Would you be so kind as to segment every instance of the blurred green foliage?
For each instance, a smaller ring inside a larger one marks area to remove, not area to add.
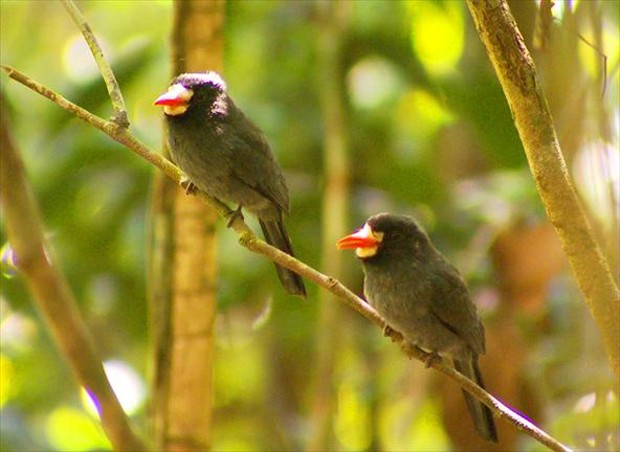
[[[489,225],[495,231],[517,219],[540,220],[543,215],[508,107],[473,28],[464,2],[445,1],[351,2],[341,64],[349,128],[352,180],[351,229],[379,210],[415,214],[427,227],[437,245],[462,267],[476,292],[493,287],[491,266],[474,238]],[[0,75],[0,89],[7,98],[13,130],[43,214],[54,257],[65,272],[105,359],[125,362],[127,379],[133,371],[146,381],[149,346],[146,295],[147,235],[152,167],[97,131],[88,127],[53,104]],[[271,264],[238,246],[234,235],[220,228],[220,271],[214,450],[253,450],[298,449],[307,433],[304,417],[311,403],[313,352],[317,307],[314,286],[308,304],[288,299],[278,290]],[[233,98],[264,131],[286,173],[292,200],[292,214],[287,223],[299,257],[314,267],[320,262],[320,219],[322,192],[322,125],[316,37],[322,32],[313,1],[229,1],[226,22],[226,78]],[[0,449],[5,450],[95,450],[109,447],[35,310],[20,276],[3,278],[0,296]],[[334,384],[338,401],[332,433],[339,449],[442,450],[450,446],[434,398],[409,397],[412,367],[377,331],[353,313],[346,313]],[[551,419],[547,427],[569,444],[596,448],[588,439],[618,422],[618,398],[590,320],[570,279],[561,277],[550,296],[550,331],[531,339],[531,375],[542,378],[540,386]],[[115,71],[128,106],[132,132],[153,149],[161,148],[161,112],[151,102],[168,85],[172,1],[88,1],[78,2]],[[0,1],[0,62],[17,68],[71,100],[105,118],[111,114],[106,90],[84,42],[60,3],[52,1]],[[612,71],[607,100],[618,100],[618,6],[602,1],[606,39]],[[361,293],[361,274],[351,257],[349,284]],[[581,435],[576,432],[584,415],[602,420]],[[143,399],[132,415],[144,432],[146,412]],[[578,400],[596,392],[599,402],[574,409]],[[586,352],[593,380],[577,371]]]

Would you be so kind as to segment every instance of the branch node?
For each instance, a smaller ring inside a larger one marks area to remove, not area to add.
[[[111,122],[124,129],[128,128],[130,124],[127,113],[126,111],[118,111],[118,112],[111,116],[110,121]]]
[[[326,280],[326,288],[328,288],[330,290],[335,288],[339,283],[340,282],[336,279],[330,276],[328,276]]]

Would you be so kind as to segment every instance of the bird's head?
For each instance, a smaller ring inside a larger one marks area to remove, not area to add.
[[[358,258],[365,259],[388,255],[392,253],[417,255],[420,249],[424,249],[429,245],[429,240],[426,234],[411,217],[386,213],[380,213],[369,218],[361,228],[355,232],[340,239],[337,243],[337,249],[354,249]]]
[[[205,109],[211,110],[215,106],[219,108],[225,108],[225,106],[215,104],[222,104],[221,98],[226,95],[226,84],[219,74],[212,71],[204,73],[185,73],[180,75],[173,80],[167,92],[158,97],[153,104],[163,106],[163,110],[166,115],[171,117],[184,115],[188,109],[195,109],[201,106]]]

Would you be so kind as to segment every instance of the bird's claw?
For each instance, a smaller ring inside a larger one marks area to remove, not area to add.
[[[226,227],[229,228],[231,227],[235,220],[239,218],[243,221],[244,219],[242,211],[242,205],[239,205],[235,210],[230,213],[226,222]]]
[[[441,361],[441,357],[435,352],[430,352],[427,356],[424,362],[425,366],[425,368],[428,368],[439,361]]]
[[[385,337],[390,337],[391,341],[397,343],[401,342],[403,338],[401,333],[397,331],[391,327],[389,325],[385,324],[382,331]]]
[[[186,195],[190,195],[195,194],[198,190],[196,186],[187,176],[183,176],[180,182],[181,187],[185,190]]]
[[[392,334],[394,330],[390,326],[386,324],[383,328],[383,335],[387,337],[391,337]]]

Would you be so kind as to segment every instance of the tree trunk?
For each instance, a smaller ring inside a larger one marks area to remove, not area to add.
[[[150,274],[152,325],[154,344],[153,395],[151,414],[156,450],[207,450],[211,448],[212,436],[211,428],[212,420],[214,341],[213,329],[216,310],[216,289],[217,271],[215,230],[217,215],[215,211],[162,176],[158,174],[153,193],[153,256]],[[172,41],[172,67],[173,77],[183,72],[221,71],[223,66],[223,41],[224,1],[175,1]]]
[[[322,90],[321,102],[324,130],[323,165],[323,175],[325,182],[322,204],[322,272],[340,279],[342,275],[342,253],[338,251],[334,245],[339,238],[345,235],[348,230],[349,181],[348,142],[342,87],[343,79],[340,68],[342,35],[348,18],[349,7],[348,2],[318,3],[321,29],[318,44],[320,86]],[[330,443],[334,416],[336,395],[334,367],[338,352],[341,348],[340,329],[341,318],[343,314],[341,306],[335,302],[333,294],[322,291],[319,294],[320,310],[316,338],[316,363],[313,380],[315,382],[311,415],[310,420],[311,430],[306,447],[307,451],[326,450],[334,446]]]

